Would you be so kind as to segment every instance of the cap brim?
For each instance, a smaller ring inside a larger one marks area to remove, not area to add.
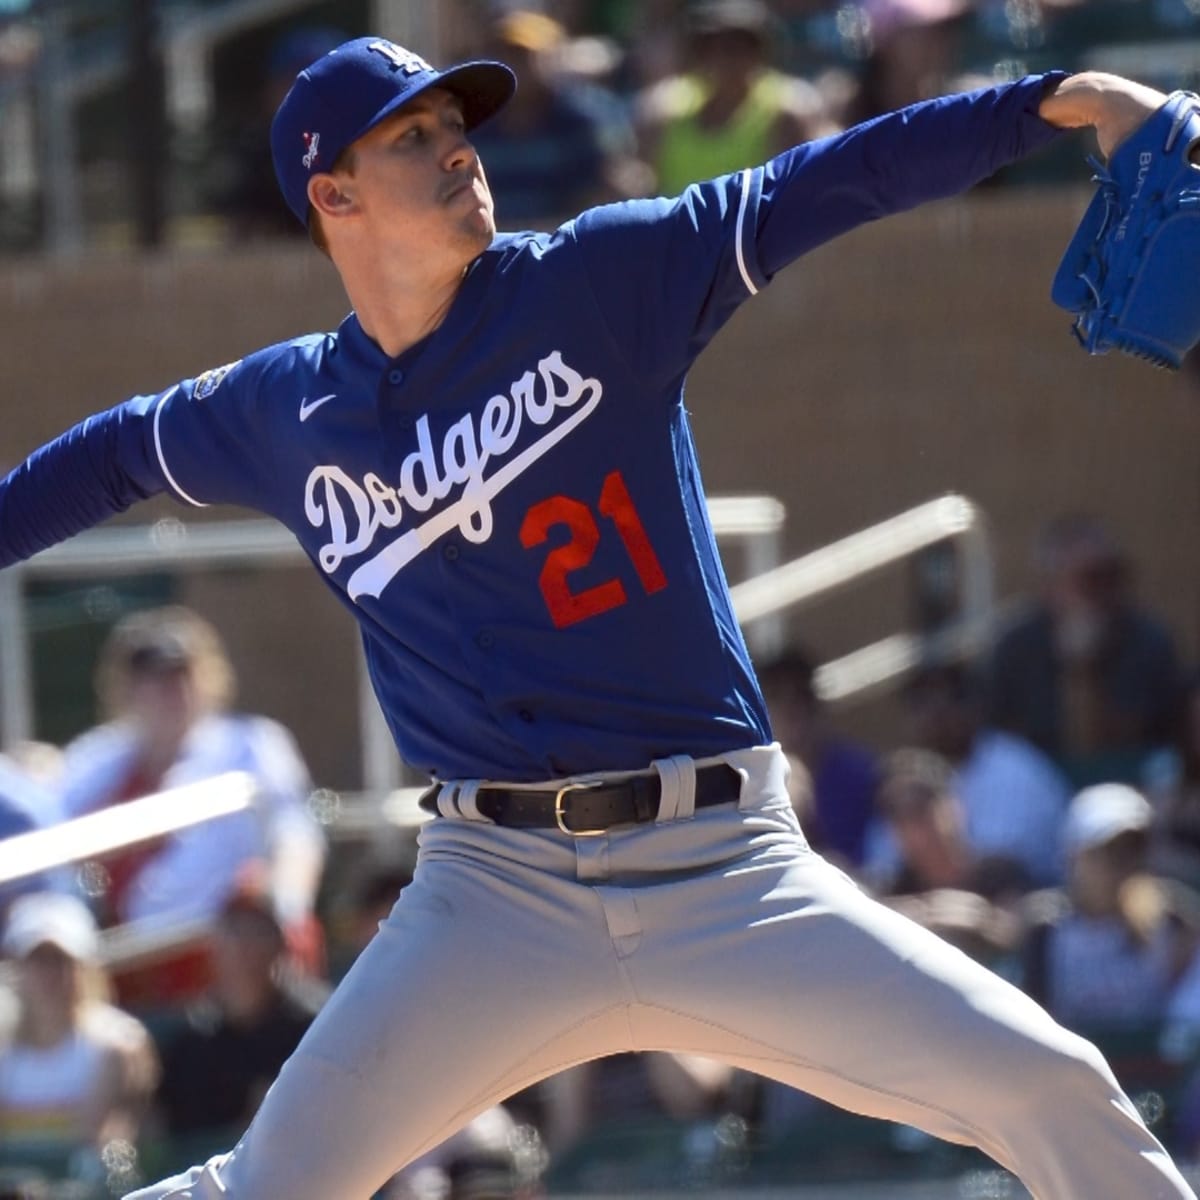
[[[458,65],[434,76],[427,82],[398,96],[378,111],[349,141],[354,142],[379,123],[430,89],[443,88],[462,101],[465,126],[468,132],[486,121],[507,103],[516,90],[516,78],[511,69],[501,63],[492,61],[477,61]]]

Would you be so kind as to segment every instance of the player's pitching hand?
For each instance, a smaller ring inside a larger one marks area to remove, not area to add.
[[[1089,71],[1070,76],[1044,97],[1039,108],[1039,115],[1049,123],[1061,128],[1080,128],[1090,126],[1095,128],[1101,153],[1107,158],[1120,143],[1167,100],[1167,96],[1156,89],[1112,74]]]

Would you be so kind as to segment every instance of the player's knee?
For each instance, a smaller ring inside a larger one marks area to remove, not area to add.
[[[1120,1088],[1116,1079],[1100,1051],[1089,1041],[1064,1029],[1060,1029],[1051,1043],[1041,1045],[1028,1075],[1023,1074],[1022,1090],[1028,1103],[1043,1111],[1069,1111],[1093,1101],[1104,1103]]]
[[[123,1200],[218,1200],[229,1195],[228,1190],[218,1181],[216,1170],[230,1155],[224,1154],[214,1157],[202,1166],[196,1166],[175,1177],[126,1195]]]

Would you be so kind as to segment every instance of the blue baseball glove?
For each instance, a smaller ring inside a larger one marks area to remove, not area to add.
[[[1114,348],[1168,368],[1178,368],[1186,352],[1200,340],[1200,168],[1188,157],[1200,139],[1200,96],[1178,90],[1114,151],[1106,168],[1093,159],[1098,189],[1068,247],[1054,279],[1051,294],[1055,303],[1076,315],[1074,334],[1089,353],[1100,354]]]

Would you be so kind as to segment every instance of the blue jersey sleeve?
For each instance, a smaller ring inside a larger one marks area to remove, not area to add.
[[[919,103],[875,119],[840,134],[792,148],[762,166],[690,186],[678,198],[626,202],[589,210],[566,228],[580,248],[591,287],[611,341],[639,371],[667,379],[682,373],[741,302],[762,288],[778,270],[807,251],[865,222],[965,191],[1004,166],[1048,143],[1059,133],[1036,114],[1048,86],[1066,76],[1060,72]]]
[[[148,431],[154,458],[166,489],[177,499],[196,508],[222,502],[271,512],[269,498],[274,473],[276,436],[272,434],[265,408],[266,390],[262,384],[278,359],[289,357],[285,348],[273,346],[250,357],[207,372],[166,391],[155,399]]]
[[[88,418],[37,451],[0,482],[0,566],[10,565],[93,526],[163,489],[159,476],[147,452],[144,431],[150,400],[143,398]]]
[[[767,278],[814,247],[862,224],[940,198],[957,195],[1055,139],[1062,132],[1038,117],[1038,105],[1048,88],[1067,76],[1062,71],[969,92],[936,98],[884,115],[830,137],[797,146],[772,159],[764,168],[757,234],[757,258]]]
[[[254,371],[247,371],[240,381],[236,376],[236,363],[177,385],[155,396],[140,396],[83,421],[37,451],[0,482],[0,567],[25,559],[128,509],[135,502],[166,490],[181,501],[195,505],[222,502],[260,507],[263,458],[269,439],[255,438]]]
[[[763,171],[757,168],[690,186],[678,198],[629,201],[588,210],[567,227],[582,252],[585,272],[605,324],[610,344],[636,371],[667,380],[682,374],[740,303],[767,282],[756,260],[755,233]]]

